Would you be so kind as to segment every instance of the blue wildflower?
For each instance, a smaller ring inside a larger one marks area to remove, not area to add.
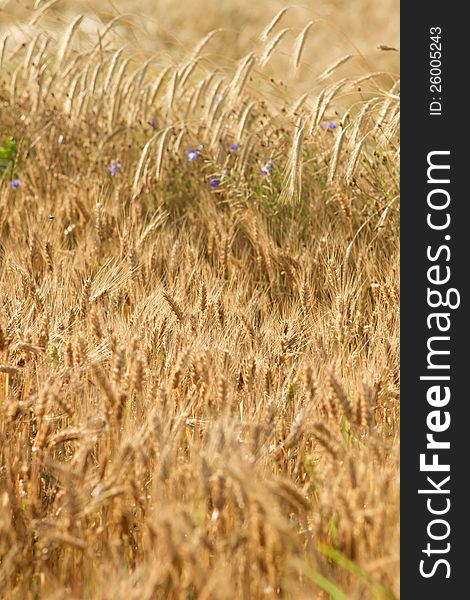
[[[112,177],[115,177],[118,172],[121,168],[122,165],[121,165],[120,161],[116,160],[112,160],[108,169]]]
[[[192,162],[196,160],[200,155],[200,151],[204,148],[202,147],[204,146],[200,145],[196,148],[198,149],[188,148],[188,160]]]
[[[274,167],[274,162],[271,160],[269,160],[261,169],[261,171],[264,175],[269,176],[271,175],[273,167]]]
[[[155,120],[154,118],[149,121],[148,122],[149,125],[154,129],[158,128],[157,127],[157,123],[156,118]]]
[[[234,144],[230,145],[230,151],[235,152],[240,148],[241,144],[237,143],[238,144]]]
[[[215,189],[216,188],[220,185],[221,181],[215,176],[211,176],[210,180],[210,184],[211,188]]]
[[[329,130],[333,130],[336,129],[337,125],[335,122],[331,121],[326,121],[322,123],[322,128],[326,130],[331,129]]]
[[[18,179],[14,179],[16,180],[11,181],[10,186],[15,189],[16,189],[22,185],[22,180]]]

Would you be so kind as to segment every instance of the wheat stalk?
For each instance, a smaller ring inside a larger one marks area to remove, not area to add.
[[[290,30],[290,28],[284,28],[278,32],[274,38],[267,44],[263,53],[260,59],[260,64],[263,68],[267,64],[271,56],[276,48],[280,43],[285,36]]]
[[[133,196],[135,196],[139,188],[139,184],[146,164],[148,160],[149,153],[152,146],[157,138],[162,133],[158,132],[153,135],[144,146],[140,156],[136,171],[135,172],[133,184],[132,189]]]
[[[204,36],[196,46],[190,56],[190,61],[196,61],[200,57],[202,52],[214,36],[218,33],[223,31],[222,27],[209,31],[206,36]]]
[[[228,92],[232,102],[235,102],[242,92],[245,86],[250,73],[254,66],[256,61],[256,56],[252,52],[242,59],[228,88]]]
[[[329,168],[328,173],[328,183],[331,184],[335,177],[339,164],[339,160],[345,136],[349,126],[344,128],[343,128],[339,134],[335,143]]]
[[[314,23],[313,21],[310,21],[304,28],[301,32],[296,39],[294,46],[292,58],[292,63],[291,63],[293,70],[297,71],[300,66],[302,55],[305,45],[307,37],[311,28]]]
[[[64,35],[60,46],[57,53],[58,63],[58,70],[61,70],[65,63],[70,46],[72,42],[73,37],[81,23],[83,19],[83,16],[77,16],[69,26],[66,31]]]
[[[168,146],[169,140],[173,130],[173,127],[169,127],[163,131],[160,137],[159,143],[157,151],[156,172],[156,176],[157,180],[161,179],[162,175],[164,156],[166,150]]]
[[[9,36],[10,35],[6,34],[3,37],[2,42],[0,48],[0,69],[2,69],[4,59],[8,40]]]
[[[354,56],[349,54],[342,57],[325,70],[318,76],[318,81],[322,81],[326,79],[347,62]]]
[[[289,7],[285,7],[278,12],[273,18],[262,32],[259,37],[260,41],[265,41],[268,37],[272,31],[288,11]]]
[[[302,187],[302,145],[304,130],[304,125],[301,119],[297,124],[292,146],[285,174],[285,183],[280,196],[280,201],[287,204],[300,203]]]

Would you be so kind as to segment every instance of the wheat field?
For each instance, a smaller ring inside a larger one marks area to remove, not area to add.
[[[275,600],[394,600],[399,592],[399,144],[398,6],[395,0],[309,3],[297,8],[272,0],[263,5],[246,2],[67,2],[38,0],[34,3],[0,2],[0,598],[8,600]]]

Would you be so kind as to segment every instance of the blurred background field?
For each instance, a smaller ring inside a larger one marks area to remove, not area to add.
[[[293,37],[311,20],[315,22],[304,52],[302,73],[300,78],[306,86],[337,58],[350,53],[358,55],[356,71],[388,70],[398,72],[397,57],[378,51],[379,45],[398,48],[399,42],[399,0],[359,0],[315,1],[309,0],[288,6],[283,0],[270,0],[260,3],[244,0],[114,0],[95,1],[91,0],[30,0],[1,0],[0,5],[0,32],[8,30],[27,37],[39,29],[30,26],[32,20],[44,31],[59,32],[78,15],[86,16],[80,28],[83,38],[87,32],[94,37],[97,30],[119,16],[114,32],[120,43],[129,43],[133,53],[141,51],[143,58],[159,50],[161,59],[171,63],[183,56],[209,32],[219,28],[224,30],[211,40],[206,53],[218,64],[225,59],[238,59],[257,43],[258,36],[271,19],[284,7],[290,7],[280,26],[294,29],[283,41],[277,61],[273,61],[272,70],[279,76],[285,75],[285,67],[291,52]]]

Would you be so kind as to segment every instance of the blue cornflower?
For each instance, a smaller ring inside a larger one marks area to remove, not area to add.
[[[267,176],[271,175],[273,167],[274,167],[274,162],[270,159],[261,169],[262,173]]]
[[[196,148],[198,149],[188,148],[188,160],[192,162],[196,160],[200,155],[200,151],[203,149],[203,145],[200,145]]]
[[[238,144],[234,144],[230,145],[230,151],[235,152],[240,148],[241,144],[237,143]]]
[[[335,122],[331,121],[326,121],[322,123],[322,128],[326,130],[331,129],[331,130],[336,129],[337,125]]]
[[[210,180],[210,184],[211,188],[215,189],[216,188],[220,185],[221,181],[215,176],[211,176]]]
[[[120,161],[116,160],[112,160],[108,169],[112,177],[116,176],[116,175],[121,168],[122,165],[121,165]]]
[[[154,129],[158,128],[157,127],[157,123],[156,118],[155,120],[154,118],[149,121],[148,122],[149,125]]]
[[[18,179],[14,179],[16,180],[11,181],[10,186],[15,189],[21,186],[22,184],[22,180]]]

